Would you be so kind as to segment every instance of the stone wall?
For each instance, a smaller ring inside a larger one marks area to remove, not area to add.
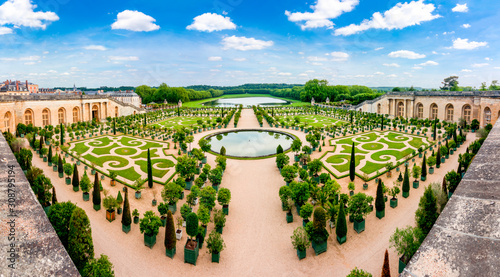
[[[59,239],[40,204],[33,193],[27,180],[3,136],[0,135],[0,242],[0,276],[79,276],[77,269]],[[9,206],[9,202],[15,204],[15,206]],[[12,255],[15,259],[9,259]]]
[[[426,276],[499,276],[500,268],[500,174],[500,164],[497,158],[500,153],[500,122],[494,127],[470,166],[458,187],[421,246],[401,275],[405,277]]]

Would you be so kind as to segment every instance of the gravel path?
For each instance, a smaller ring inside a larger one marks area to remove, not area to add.
[[[228,159],[228,165],[223,177],[222,186],[231,189],[232,195],[229,212],[223,235],[227,248],[221,254],[220,264],[212,263],[205,246],[201,249],[197,266],[183,263],[183,248],[186,241],[186,234],[177,244],[177,253],[173,260],[165,256],[164,239],[164,228],[160,228],[156,245],[151,249],[144,246],[138,224],[132,224],[132,231],[128,235],[121,231],[121,215],[117,215],[117,220],[111,223],[106,220],[104,208],[97,212],[93,210],[91,201],[83,202],[81,192],[73,192],[71,185],[65,185],[63,180],[37,156],[33,159],[34,166],[42,168],[45,174],[52,179],[59,201],[71,201],[85,209],[90,219],[96,256],[103,254],[108,255],[114,266],[116,276],[202,276],[313,276],[345,276],[356,266],[369,272],[376,276],[380,274],[385,250],[389,248],[391,271],[394,277],[397,273],[398,258],[393,249],[389,247],[389,237],[396,228],[414,224],[414,214],[425,185],[441,181],[445,173],[455,168],[459,153],[466,152],[464,144],[443,166],[428,177],[427,182],[420,182],[420,189],[411,189],[409,198],[405,199],[401,197],[397,209],[391,209],[387,201],[386,215],[382,220],[376,219],[374,211],[366,218],[366,230],[358,235],[353,229],[352,223],[348,223],[347,243],[340,245],[336,242],[334,233],[330,236],[326,253],[314,257],[313,248],[307,249],[307,258],[299,261],[292,246],[290,238],[295,228],[303,224],[294,209],[294,222],[287,225],[278,195],[279,187],[285,184],[275,165],[274,158],[270,159],[245,161]],[[134,199],[132,190],[129,195],[131,210],[137,208],[142,215],[146,210],[158,210],[150,205],[153,198],[152,189],[145,189],[141,200]],[[251,109],[244,109],[237,128],[259,128],[258,123]],[[115,197],[122,186],[110,187],[107,178],[102,185]],[[375,196],[376,184],[371,180],[368,190],[363,192]],[[385,184],[391,187],[398,174],[393,174],[393,178],[382,177]],[[343,193],[347,193],[348,177],[339,181]],[[299,136],[305,142],[305,134],[297,131],[284,130]],[[356,178],[356,192],[362,191],[362,181]],[[161,185],[155,185],[156,199],[160,199]],[[195,144],[198,139],[216,130],[195,135]],[[208,163],[214,166],[215,157],[208,154]],[[180,215],[179,209],[185,200],[180,200],[175,218]],[[469,134],[467,144],[474,140],[473,134]],[[312,158],[319,158],[323,153],[315,152]],[[215,227],[210,223],[208,228],[209,232]],[[83,175],[83,165],[78,170]],[[323,151],[333,149],[329,145]],[[230,129],[235,129],[230,121]],[[265,122],[264,128],[270,128]],[[421,159],[417,159],[417,164],[421,163]]]

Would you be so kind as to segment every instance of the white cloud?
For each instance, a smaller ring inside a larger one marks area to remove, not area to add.
[[[378,51],[384,49],[384,47],[379,47],[377,48],[373,49],[376,51]]]
[[[185,28],[189,30],[193,30],[209,32],[225,30],[231,30],[236,29],[236,25],[233,23],[229,17],[225,17],[214,13],[206,13],[193,18],[194,22],[190,25]]]
[[[359,5],[359,0],[317,0],[316,5],[311,5],[310,7],[314,12],[293,12],[285,11],[285,15],[287,16],[289,21],[294,22],[300,22],[305,21],[305,23],[300,25],[302,30],[315,28],[319,28],[323,27],[332,28],[334,24],[330,19],[336,18],[345,12],[349,12],[353,10],[355,6]]]
[[[395,74],[390,74],[392,75],[387,75],[387,77],[395,78],[398,76]]]
[[[39,56],[25,56],[27,57],[22,57],[18,59],[21,61],[36,61],[40,60],[41,57]]]
[[[406,50],[398,50],[400,51],[395,51],[388,54],[389,57],[396,58],[416,59],[419,59],[424,58],[427,56],[423,54],[419,54],[412,51]]]
[[[460,26],[464,28],[466,29],[471,27],[471,25],[469,24],[464,24]]]
[[[415,70],[419,70],[424,68],[420,66],[419,66],[414,66],[413,69]]]
[[[489,63],[477,63],[470,65],[475,68],[477,68],[484,67],[489,65]]]
[[[298,52],[299,55],[304,55],[306,53],[302,52]]]
[[[23,26],[26,27],[46,29],[48,23],[59,20],[59,18],[56,13],[52,12],[37,12],[33,11],[38,7],[36,5],[32,4],[30,0],[8,0],[0,6],[0,25],[13,25],[15,28]],[[0,35],[11,34],[13,29],[5,27],[0,27]]]
[[[157,20],[152,17],[141,12],[137,11],[125,10],[125,11],[118,13],[116,21],[111,25],[112,29],[122,29],[126,30],[139,32],[143,31],[147,32],[157,30],[161,27],[153,23]]]
[[[283,76],[290,76],[293,74],[291,73],[285,72],[281,72],[276,75]]]
[[[461,72],[472,72],[472,70],[466,69],[462,69]]]
[[[458,4],[451,10],[454,12],[468,12],[468,9],[467,4]]]
[[[423,66],[430,66],[428,65],[432,66],[436,66],[440,64],[434,61],[428,60],[430,61],[427,61],[418,65]]]
[[[344,52],[333,52],[325,54],[332,57],[332,61],[345,61],[349,58],[349,54]]]
[[[442,17],[438,14],[432,14],[435,9],[434,4],[424,4],[422,0],[417,1],[413,1],[409,3],[399,3],[395,6],[382,14],[379,12],[373,13],[371,20],[363,20],[359,25],[353,24],[335,30],[335,35],[342,35],[347,36],[370,29],[384,29],[389,30],[398,29],[402,29],[409,26],[418,25],[422,22],[430,21],[440,17]]]
[[[454,32],[456,31],[452,31],[450,32],[443,32],[443,35],[448,35],[456,33]]]
[[[396,63],[392,63],[388,64],[389,63],[384,63],[383,66],[390,67],[394,67],[399,68],[400,66],[400,65]]]
[[[312,56],[310,56],[306,58],[308,59],[308,60],[312,62],[323,62],[328,61],[328,59],[324,57]]]
[[[453,41],[453,45],[452,48],[457,49],[471,50],[476,48],[481,47],[487,46],[488,43],[486,42],[479,42],[473,41],[469,42],[469,39],[464,39],[458,38]]]
[[[234,58],[233,61],[239,62],[243,62],[248,60],[245,58]]]
[[[223,38],[222,43],[223,45],[223,49],[227,50],[228,49],[234,49],[242,51],[253,50],[260,50],[271,46],[275,43],[272,41],[266,41],[260,40],[253,38],[241,37],[237,37],[233,35],[233,36]]]
[[[101,45],[88,45],[90,46],[85,46],[84,49],[89,50],[94,50],[103,51],[107,50],[107,48]]]
[[[24,63],[24,65],[33,65],[37,63],[35,62],[28,62]]]
[[[4,35],[13,33],[13,30],[11,28],[5,27],[0,27],[0,35]]]
[[[386,73],[380,72],[375,72],[374,75],[383,75]]]
[[[222,57],[216,56],[211,56],[213,57],[208,57],[208,61],[222,61]]]
[[[135,56],[108,56],[109,60],[114,61],[138,61],[139,59],[139,57]]]
[[[487,61],[491,61],[492,59],[488,57],[485,57],[486,62]]]

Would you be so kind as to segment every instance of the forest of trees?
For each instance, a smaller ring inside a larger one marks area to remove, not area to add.
[[[136,93],[142,98],[143,105],[151,102],[160,103],[164,103],[165,99],[169,103],[176,103],[180,100],[184,103],[191,101],[204,99],[208,98],[217,97],[223,95],[223,91],[212,89],[197,91],[192,89],[188,89],[180,87],[170,87],[163,83],[158,88],[154,88],[144,85],[135,88]]]

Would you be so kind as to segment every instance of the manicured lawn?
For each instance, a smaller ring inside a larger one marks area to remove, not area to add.
[[[93,153],[97,155],[102,155],[111,154],[111,152],[110,151],[115,148],[119,147],[119,145],[115,143],[110,146],[101,148],[102,147],[97,148],[97,147],[92,150],[92,154]]]
[[[135,171],[136,170],[132,167],[129,168],[121,170],[111,170],[118,174],[118,176],[120,176],[126,179],[130,180],[134,180],[134,181],[142,177],[141,176],[141,175]]]
[[[130,158],[135,159],[139,159],[144,158],[142,159],[147,159],[147,151],[142,151],[140,154],[132,157]],[[157,154],[156,153],[158,149],[151,149],[150,152],[150,156],[151,158],[158,157],[160,156]]]
[[[95,147],[103,147],[108,145],[112,142],[110,138],[109,140],[109,137],[103,137],[96,139],[93,141],[89,142],[89,145]]]
[[[92,162],[101,167],[103,167],[104,163],[110,161],[114,161],[108,165],[111,167],[117,168],[126,166],[130,163],[126,159],[121,157],[115,156],[102,156],[96,157],[90,154],[86,155],[82,157],[91,162]]]
[[[414,151],[414,149],[408,148],[406,149],[401,151],[395,150],[387,150],[379,151],[375,153],[371,156],[373,160],[378,161],[386,161],[389,159],[381,157],[382,156],[386,155],[388,156],[392,156],[396,157],[397,160],[401,160],[402,159],[406,156],[410,154]]]
[[[198,124],[198,120],[200,120],[205,124],[207,124],[207,128],[209,126],[207,122],[208,119],[210,119],[211,123],[216,122],[216,117],[188,117],[182,116],[178,117],[173,117],[150,125],[165,128],[170,128],[183,126],[188,127],[202,127]]]
[[[335,156],[330,156],[327,160],[327,162],[333,164],[343,163],[345,164],[333,165],[337,170],[341,172],[348,171],[349,167],[350,155],[333,155]],[[355,166],[357,167],[360,163],[365,157],[364,155],[355,155]]]
[[[118,155],[125,155],[123,156],[133,155],[137,153],[137,150],[133,148],[129,148],[121,147],[123,148],[119,148],[115,149],[115,153]]]
[[[86,152],[91,148],[87,146],[86,147],[85,142],[79,142],[77,143],[76,143],[74,148],[72,150],[76,152],[77,153],[81,154]]]
[[[154,177],[162,178],[169,170],[167,169],[175,166],[175,165],[171,160],[165,159],[152,159],[151,161],[153,166],[152,169],[152,173]],[[139,160],[135,162],[135,163],[140,166],[141,170],[145,172],[147,172],[147,161],[141,160]],[[163,170],[161,170],[155,169],[155,165],[156,165]]]
[[[290,124],[294,123],[301,125],[305,123],[307,127],[326,127],[331,125],[335,125],[340,126],[347,122],[345,122],[337,119],[320,115],[289,115],[287,116],[281,116],[277,117],[277,122],[281,122],[282,121],[287,122]],[[295,119],[298,118],[299,122],[297,123]]]

